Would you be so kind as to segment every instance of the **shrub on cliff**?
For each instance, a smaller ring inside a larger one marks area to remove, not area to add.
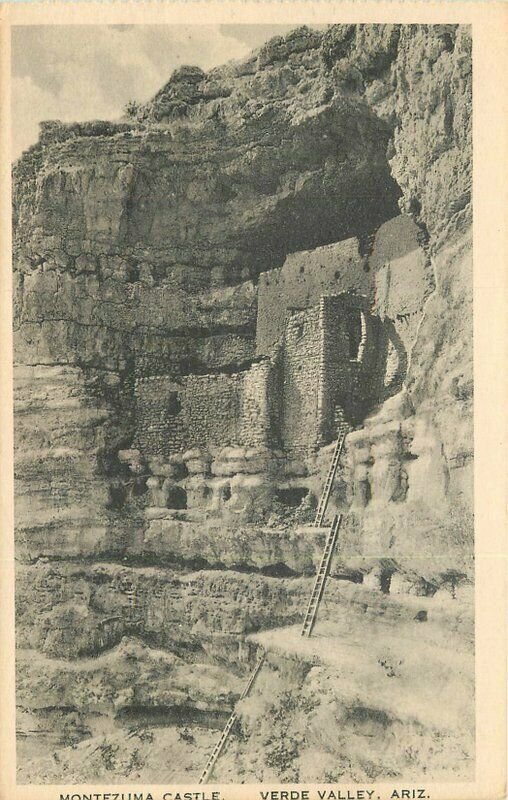
[[[125,105],[123,109],[124,115],[131,119],[137,119],[141,108],[141,106],[137,101],[133,100],[129,100]]]

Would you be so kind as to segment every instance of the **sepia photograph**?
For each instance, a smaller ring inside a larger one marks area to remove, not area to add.
[[[304,24],[20,24],[11,26],[12,274],[16,688],[16,779],[19,785],[149,785],[324,784],[333,787],[321,800],[376,798],[369,794],[340,794],[340,784],[400,786],[476,781],[473,341],[472,132],[473,30],[471,24],[314,23]]]

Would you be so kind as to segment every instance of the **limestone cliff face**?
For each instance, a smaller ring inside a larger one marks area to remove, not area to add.
[[[187,470],[187,495],[204,499],[212,490],[223,503],[228,474],[223,466],[206,482],[201,452],[189,453],[187,461],[162,464],[135,456],[137,376],[235,374],[256,359],[258,274],[280,268],[288,255],[305,249],[317,270],[323,246],[356,236],[351,264],[362,273],[375,313],[392,323],[408,357],[396,394],[379,405],[347,440],[347,456],[331,503],[347,512],[335,576],[363,579],[365,595],[354,607],[379,609],[379,593],[417,594],[432,619],[431,596],[448,591],[453,598],[472,576],[472,419],[471,42],[468,27],[342,25],[317,33],[305,28],[269,42],[246,60],[206,72],[182,67],[135,118],[118,123],[45,124],[39,141],[14,167],[14,258],[17,523],[19,640],[23,649],[20,703],[27,711],[37,668],[63,688],[78,674],[81,686],[74,718],[64,718],[78,740],[96,736],[107,717],[115,758],[102,750],[96,773],[108,777],[152,773],[137,767],[117,731],[123,713],[137,715],[141,708],[184,709],[182,719],[191,726],[203,712],[215,728],[238,695],[238,673],[246,670],[258,643],[244,640],[252,632],[297,622],[310,586],[307,574],[319,558],[320,537],[252,525],[239,509],[265,503],[268,488],[244,467],[229,506],[228,532],[221,537],[220,525],[158,509],[154,497],[167,497],[178,471]],[[328,727],[333,715],[359,742],[394,725],[403,740],[406,722],[370,690],[356,703],[319,710],[312,747],[300,755],[272,752],[269,777],[291,779],[294,760],[300,775],[312,779],[322,713]],[[421,750],[417,761],[448,780],[464,778],[473,749],[458,736],[443,763]],[[324,450],[312,464],[287,463],[282,493],[304,485],[318,494],[330,454]],[[22,769],[55,782],[83,775],[73,753],[66,752],[59,764],[42,760]],[[383,753],[366,765],[353,754],[330,779],[367,780],[382,775]],[[409,725],[417,740],[424,725],[431,750],[447,726],[424,716],[425,697]],[[400,246],[403,226],[391,227],[399,208],[417,223],[420,251]],[[260,775],[240,747],[224,775]],[[181,757],[192,776],[201,768],[210,736],[196,733],[196,758]],[[42,727],[63,702],[52,693],[37,712]],[[113,672],[141,686],[138,697],[124,696]],[[329,582],[327,609],[332,618],[341,601],[336,581]],[[319,668],[303,683],[303,695],[322,692]],[[448,664],[438,663],[434,679],[453,682]],[[284,455],[256,451],[252,457],[270,464]],[[246,449],[227,454],[231,463],[245,463]],[[389,758],[390,777],[408,765]],[[444,774],[456,754],[468,763]],[[299,654],[308,669],[316,654]],[[95,667],[80,661],[101,654]],[[219,680],[225,690],[216,702]]]
[[[256,291],[251,281],[260,271],[279,266],[288,252],[324,244],[354,234],[366,236],[374,227],[394,214],[399,193],[384,156],[391,129],[361,99],[333,90],[333,81],[325,75],[316,36],[302,31],[289,46],[293,54],[290,68],[268,55],[203,77],[202,91],[196,83],[196,71],[184,70],[170,78],[171,92],[193,94],[193,115],[162,111],[167,91],[162,90],[145,122],[67,126],[45,124],[39,142],[14,167],[15,362],[28,365],[72,365],[83,370],[86,385],[90,369],[104,370],[121,387],[123,439],[105,443],[105,457],[112,465],[108,473],[120,471],[114,457],[119,447],[132,443],[135,428],[133,370],[140,359],[150,374],[176,369],[210,371],[245,363],[255,354]],[[110,481],[78,428],[73,443],[75,454]],[[83,497],[79,515],[96,514],[96,503]]]
[[[472,334],[471,151],[471,45],[469,28],[449,26],[411,26],[377,31],[369,25],[358,29],[332,29],[327,35],[331,63],[334,53],[342,56],[330,67],[347,79],[377,113],[394,126],[388,153],[391,169],[403,193],[401,208],[412,214],[422,230],[433,285],[428,289],[422,315],[407,346],[408,364],[403,391],[366,419],[364,428],[350,435],[347,481],[357,485],[344,551],[387,558],[387,575],[398,564],[439,581],[439,571],[431,558],[439,553],[441,577],[454,572],[472,575],[472,479],[473,438],[472,417],[473,370]],[[391,62],[385,71],[374,72],[366,51],[381,34],[387,50],[378,50],[376,64]],[[392,282],[412,280],[393,269],[397,260],[391,252]],[[383,268],[383,242],[374,265],[378,276]],[[376,300],[380,314],[386,313],[377,294]]]
[[[251,76],[226,75],[230,104],[202,101],[193,117],[174,120],[159,113],[154,122],[115,126],[57,126],[44,131],[38,144],[15,166],[16,263],[19,282],[18,351],[22,359],[34,348],[25,344],[27,335],[41,342],[41,360],[74,358],[85,363],[96,361],[107,366],[136,349],[150,350],[160,345],[160,337],[180,329],[204,327],[210,334],[220,332],[220,320],[202,314],[192,319],[191,307],[203,304],[199,297],[185,301],[189,313],[183,321],[176,310],[184,299],[173,290],[184,289],[186,293],[239,283],[281,264],[286,254],[354,235],[365,235],[395,212],[398,193],[384,156],[391,129],[357,98],[322,90],[319,53],[305,48],[292,68],[282,69],[280,64],[262,66]],[[242,335],[252,333],[252,318],[232,319],[222,325]],[[43,295],[44,319],[40,319],[31,297]],[[161,319],[146,318],[155,307]],[[98,341],[95,348],[85,346],[91,337]],[[45,295],[55,297],[49,308]],[[72,346],[77,337],[83,345]]]

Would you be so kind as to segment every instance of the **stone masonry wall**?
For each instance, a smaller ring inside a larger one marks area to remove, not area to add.
[[[376,313],[392,328],[393,338],[398,340],[400,349],[409,354],[415,342],[425,302],[435,287],[434,273],[429,259],[422,245],[422,232],[414,222],[406,215],[401,215],[382,225],[376,234],[369,261],[372,270],[374,291],[373,304]],[[391,366],[389,371],[393,372],[398,369],[396,347],[392,346],[388,355]]]
[[[182,412],[184,419],[185,428],[189,433],[188,445],[206,448],[220,447],[236,443],[239,438],[243,374],[238,373],[231,375],[226,374],[208,375],[190,375],[183,379],[184,390],[182,401]]]
[[[261,446],[270,447],[277,444],[277,434],[279,423],[277,416],[277,407],[274,400],[278,395],[276,368],[270,360],[266,359],[251,366],[250,370],[244,373],[242,401],[240,439],[241,444],[254,447]]]
[[[138,380],[136,386],[137,419],[136,446],[146,455],[158,455],[169,456],[195,446],[204,447],[219,447],[237,442],[239,433],[242,383],[243,378],[241,373],[230,375],[221,373],[214,375],[188,375],[176,380],[167,376],[154,376]]]
[[[283,336],[286,316],[289,309],[305,309],[317,304],[322,295],[333,294],[353,288],[362,293],[369,293],[371,285],[371,278],[366,260],[359,252],[359,243],[357,239],[352,238],[311,250],[289,254],[282,268],[260,273],[258,290],[258,309],[256,338],[258,354],[272,354]]]
[[[320,429],[320,444],[326,444],[336,436],[336,424],[343,419],[354,425],[361,421],[369,408],[377,398],[376,393],[377,372],[384,369],[378,361],[379,321],[369,313],[367,299],[358,294],[343,294],[336,297],[323,297],[320,302],[320,322],[322,331]]]
[[[175,376],[157,375],[137,379],[135,389],[137,425],[135,444],[146,456],[160,455],[167,456],[195,447],[211,449],[232,445],[240,445],[270,447],[276,442],[278,405],[274,401],[278,394],[277,378],[274,365],[268,359],[252,365],[249,370],[231,374],[225,373],[202,375],[179,375]]]
[[[344,302],[342,298],[324,297],[320,300],[319,310],[321,334],[320,373],[319,430],[319,444],[324,445],[330,442],[335,436],[335,422],[338,415],[344,420],[349,417],[350,406],[349,402],[345,402],[346,397],[345,388],[350,386],[352,368],[348,357],[349,351],[349,340],[345,317]],[[343,402],[341,408],[337,409],[339,392]]]
[[[174,412],[181,402],[182,385],[171,377],[165,376],[150,376],[137,379],[135,387],[136,411],[136,431],[134,443],[145,455],[162,455],[167,456],[184,448],[186,440],[183,416]]]
[[[267,357],[252,364],[248,370],[220,372],[209,374],[185,374],[192,364],[183,359],[174,361],[172,375],[144,375],[136,382],[137,431],[136,444],[146,454],[168,455],[196,446],[208,449],[226,445],[282,447],[291,455],[300,456],[333,440],[341,420],[357,425],[373,404],[382,400],[405,374],[404,346],[399,341],[391,319],[382,321],[370,313],[368,298],[352,290],[332,296],[323,296],[312,309],[292,310],[287,317],[283,344],[271,359]],[[144,370],[165,369],[162,360],[139,365]]]
[[[318,428],[317,408],[321,369],[321,336],[319,314],[319,306],[309,309],[290,313],[285,332],[283,359],[283,411],[282,434],[283,446],[289,455],[298,457],[305,454],[316,445]]]
[[[282,445],[290,455],[300,456],[319,446],[325,445],[335,438],[338,424],[343,420],[356,426],[377,398],[376,390],[383,373],[383,364],[378,361],[379,321],[368,312],[368,299],[355,293],[344,293],[337,296],[321,297],[319,304],[310,309],[293,311],[287,319],[283,352],[283,374]]]

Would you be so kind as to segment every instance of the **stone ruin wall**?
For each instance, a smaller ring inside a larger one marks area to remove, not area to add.
[[[136,434],[133,445],[147,457],[156,456],[169,457],[195,447],[214,453],[226,446],[270,447],[277,443],[278,408],[277,397],[279,389],[276,366],[269,360],[265,359],[240,372],[177,376],[157,375],[137,379],[135,385],[136,411]]]
[[[322,334],[320,428],[319,444],[325,445],[336,438],[338,424],[343,421],[353,426],[359,424],[377,400],[375,392],[375,372],[378,368],[378,321],[372,317],[365,298],[354,293],[339,296],[322,298],[320,304],[320,319]]]
[[[259,277],[258,290],[258,306],[256,330],[256,350],[258,354],[272,354],[283,337],[286,317],[289,310],[304,309],[318,304],[321,296],[335,294],[352,289],[362,294],[370,294],[372,281],[366,257],[360,253],[360,245],[358,239],[352,238],[314,249],[289,254],[281,268],[262,272]]]
[[[425,246],[425,238],[422,232],[408,216],[402,215],[382,225],[376,233],[370,258],[373,280],[372,303],[376,313],[382,320],[386,336],[384,347],[387,366],[384,384],[386,389],[392,381],[400,387],[407,370],[407,359],[415,343],[425,302],[435,288],[435,276]]]
[[[322,296],[318,304],[308,309],[289,312],[283,343],[283,412],[283,448],[292,457],[306,457],[320,446],[326,445],[336,438],[340,422],[356,425],[377,400],[376,390],[376,373],[384,368],[378,357],[378,321],[370,315],[366,299],[359,295],[346,293],[338,296]],[[351,344],[352,327],[358,325],[358,340]]]
[[[277,448],[281,446],[280,426],[281,414],[281,376],[280,357],[272,359],[264,359],[252,365],[249,370],[244,373],[241,403],[241,425],[239,437],[240,444],[250,447],[260,447]]]
[[[211,449],[239,442],[242,375],[219,374],[212,375],[187,375],[176,380],[166,376],[154,376],[139,380],[136,387],[137,421],[135,444],[145,456],[159,455],[168,457],[194,447]]]
[[[258,311],[255,344],[251,335],[226,334],[195,338],[171,337],[171,355],[150,353],[136,359],[136,434],[133,445],[147,456],[170,456],[196,446],[212,453],[222,446],[252,446],[281,447],[290,458],[304,457],[334,439],[340,420],[356,425],[376,403],[400,390],[407,366],[407,358],[432,280],[416,224],[403,215],[384,224],[377,232],[369,255],[361,256],[358,240],[352,239],[288,256],[283,267],[260,274],[258,290]],[[272,355],[239,370],[234,368],[252,348]],[[351,331],[361,318],[360,354],[351,350]],[[391,274],[397,276],[392,286],[388,278]]]
[[[319,306],[308,309],[289,312],[284,338],[282,361],[283,381],[282,396],[283,400],[282,427],[282,439],[284,448],[291,457],[303,457],[315,446],[318,436],[319,425],[318,414],[318,396],[321,372],[321,336],[319,312]]]

